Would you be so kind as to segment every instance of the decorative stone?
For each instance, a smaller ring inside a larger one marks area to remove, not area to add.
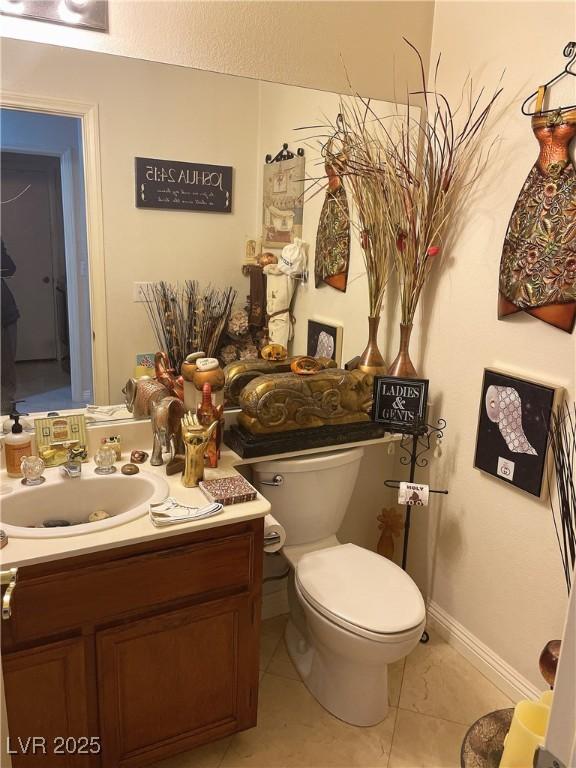
[[[134,475],[140,472],[139,467],[135,464],[131,463],[127,463],[121,467],[122,474],[127,475]]]
[[[49,519],[44,521],[43,522],[43,527],[48,528],[62,527],[66,527],[71,525],[70,521],[63,519]]]
[[[130,462],[134,464],[142,464],[148,459],[149,455],[146,451],[140,450],[132,450],[130,457]]]
[[[90,514],[88,518],[88,522],[91,523],[97,522],[106,519],[110,517],[110,514],[104,510],[99,510]]]

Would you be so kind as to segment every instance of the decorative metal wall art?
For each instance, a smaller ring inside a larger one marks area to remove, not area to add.
[[[567,332],[572,332],[576,319],[576,170],[570,159],[569,146],[576,134],[576,108],[562,109],[552,112],[542,112],[545,85],[538,92],[537,110],[532,119],[532,128],[540,146],[539,157],[525,181],[511,216],[505,238],[500,269],[498,314],[500,319],[508,315],[523,311]]]
[[[320,216],[317,233],[315,257],[315,270],[316,288],[323,282],[342,292],[346,291],[348,275],[350,252],[350,225],[348,201],[342,178],[344,171],[344,160],[343,155],[333,155],[327,151],[325,167],[326,173],[328,179],[326,195]]]
[[[556,388],[523,379],[504,373],[487,369],[484,373],[484,378],[480,402],[478,430],[474,466],[507,482],[535,496],[541,496],[543,475],[547,460],[548,436],[550,421],[560,390]]]

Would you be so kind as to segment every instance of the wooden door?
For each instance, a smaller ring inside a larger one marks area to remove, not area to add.
[[[247,594],[197,605],[99,632],[97,636],[97,649],[100,719],[103,747],[102,768],[147,765],[166,756],[180,752],[255,724],[258,682],[257,637],[258,623],[254,616],[256,604]]]
[[[84,640],[72,639],[4,655],[3,666],[9,733],[8,749],[11,754],[13,768],[85,768],[99,764],[98,753],[100,749],[98,735],[90,732],[88,709],[89,692],[86,682],[86,657]]]
[[[2,239],[16,267],[16,273],[7,280],[19,310],[17,356],[18,361],[51,360],[63,357],[59,324],[67,336],[66,317],[66,270],[64,248],[61,188],[59,158],[26,154],[2,152]]]

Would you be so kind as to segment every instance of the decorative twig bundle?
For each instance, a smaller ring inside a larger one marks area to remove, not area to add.
[[[332,151],[333,142],[342,146],[344,181],[351,194],[359,222],[350,221],[359,231],[366,265],[370,302],[370,317],[380,313],[391,260],[395,264],[399,285],[402,324],[408,325],[412,323],[421,292],[436,258],[445,247],[450,228],[465,205],[468,193],[486,166],[491,151],[482,151],[483,134],[489,115],[502,89],[497,89],[482,107],[484,89],[475,94],[471,79],[467,78],[463,86],[461,103],[455,109],[436,86],[440,57],[436,64],[433,90],[428,90],[422,57],[416,48],[406,40],[420,60],[422,89],[409,95],[407,106],[387,119],[377,115],[370,100],[357,95],[342,100],[337,121],[331,126],[333,134],[324,145],[324,154]],[[421,96],[426,107],[421,120],[416,120],[409,96]]]
[[[147,311],[159,348],[167,353],[172,368],[178,373],[186,356],[192,352],[202,350],[210,357],[215,356],[236,296],[236,290],[229,287],[220,290],[211,286],[201,290],[197,281],[189,279],[182,284],[173,284],[162,281],[150,284],[144,291]]]
[[[563,568],[568,591],[570,593],[571,577],[576,561],[576,492],[575,483],[576,461],[576,403],[571,407],[566,403],[557,413],[553,413],[549,434],[555,472],[555,481],[557,496],[555,505],[551,486],[550,500],[555,528],[561,554]],[[548,484],[552,486],[551,479],[548,475]]]

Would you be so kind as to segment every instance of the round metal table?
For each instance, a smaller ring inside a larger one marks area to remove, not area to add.
[[[513,714],[515,708],[507,708],[492,712],[478,719],[469,729],[464,738],[461,749],[461,768],[498,768],[504,747],[504,739],[509,730]]]

